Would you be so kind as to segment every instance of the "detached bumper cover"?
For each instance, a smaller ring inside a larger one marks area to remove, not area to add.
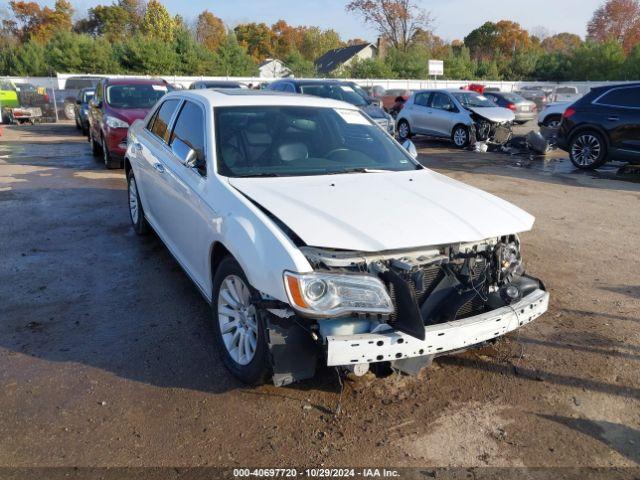
[[[534,320],[547,311],[550,293],[537,289],[517,303],[466,319],[425,327],[426,336],[424,341],[397,331],[392,331],[376,334],[367,334],[344,336],[327,336],[327,366],[336,366],[361,363],[369,363],[438,354],[463,349],[506,334]]]

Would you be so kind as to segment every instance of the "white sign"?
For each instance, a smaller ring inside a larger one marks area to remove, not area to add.
[[[441,60],[430,60],[429,59],[428,64],[429,75],[436,76],[440,76],[444,75],[444,62]]]

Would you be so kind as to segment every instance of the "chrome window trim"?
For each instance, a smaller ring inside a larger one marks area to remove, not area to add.
[[[171,142],[171,136],[175,127],[179,114],[187,102],[190,102],[199,107],[202,113],[203,123],[203,132],[204,144],[203,152],[205,156],[204,160],[207,168],[207,174],[203,175],[195,168],[190,168],[201,178],[206,179],[208,175],[209,169],[212,168],[208,159],[211,155],[208,155],[209,143],[207,136],[207,108],[198,98],[187,98],[183,97],[179,98],[180,103],[173,116],[172,117],[170,127],[170,132],[169,136]],[[166,145],[167,149],[174,155],[169,142]]]
[[[614,108],[620,108],[634,110],[640,110],[640,106],[636,107],[630,106],[616,105],[601,103],[598,101],[610,93],[616,90],[633,89],[640,89],[640,85],[633,85],[631,86],[623,86],[612,88],[603,93],[591,102],[593,106],[594,105],[603,106]]]

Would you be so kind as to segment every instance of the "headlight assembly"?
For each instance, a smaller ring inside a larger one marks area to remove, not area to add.
[[[111,116],[106,116],[105,121],[107,125],[111,128],[128,128],[129,124],[126,122],[118,118]]]
[[[333,317],[354,312],[388,314],[393,313],[394,309],[392,302],[383,283],[377,278],[370,275],[351,274],[334,274],[317,272],[300,274],[285,271],[284,278],[285,287],[290,303],[295,310],[311,316],[326,317]]]

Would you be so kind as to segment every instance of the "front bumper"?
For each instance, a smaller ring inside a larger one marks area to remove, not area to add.
[[[469,318],[425,327],[426,336],[424,341],[397,331],[390,331],[382,333],[327,337],[327,366],[337,366],[395,360],[430,355],[438,355],[463,349],[504,335],[534,320],[547,311],[549,300],[549,293],[538,288],[517,303]]]

